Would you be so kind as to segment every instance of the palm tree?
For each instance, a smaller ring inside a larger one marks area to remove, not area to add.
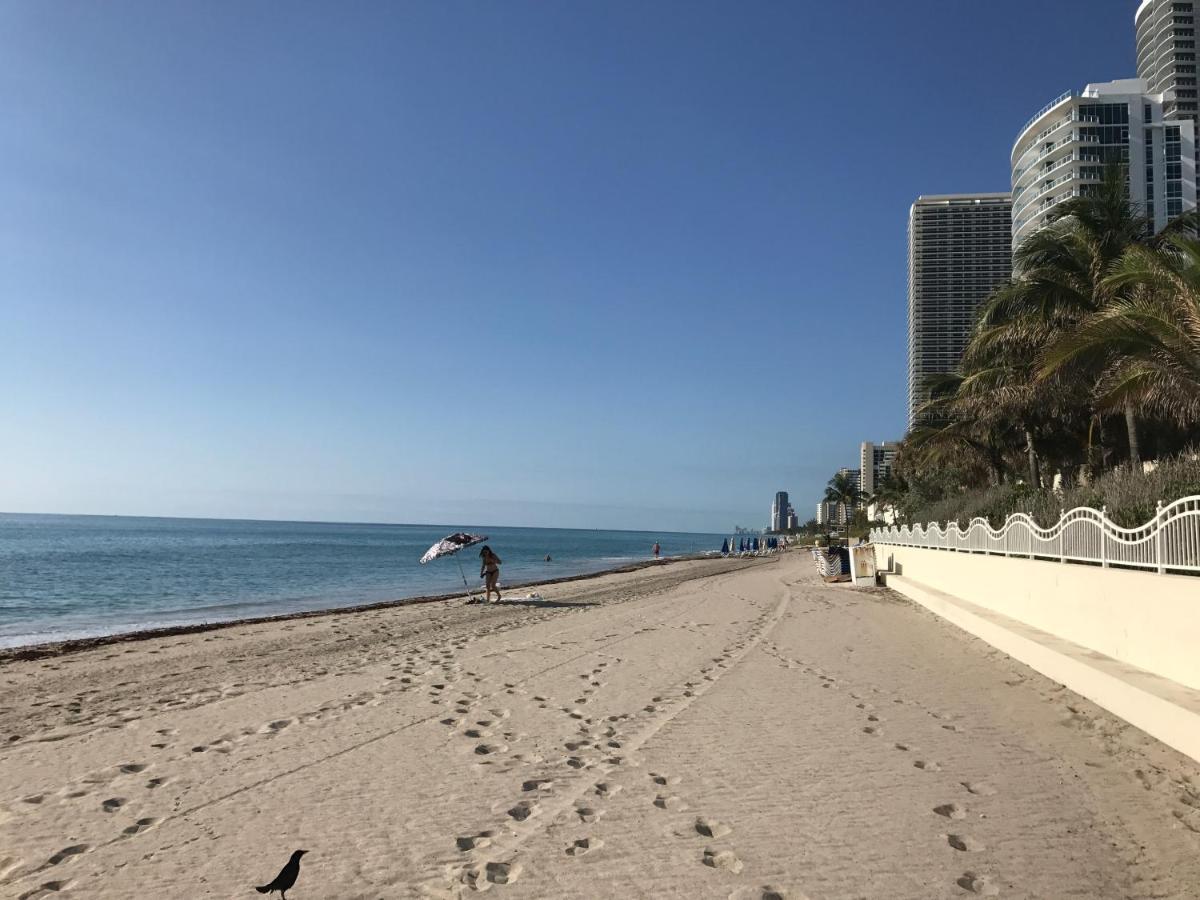
[[[993,316],[1017,330],[1019,339],[1041,343],[1044,350],[1078,327],[1082,321],[1120,300],[1120,286],[1106,280],[1110,269],[1130,247],[1150,241],[1154,228],[1141,207],[1129,199],[1127,169],[1117,162],[1106,165],[1101,182],[1086,194],[1060,204],[1050,225],[1026,239],[1014,253],[1015,283],[990,305],[983,319]],[[1140,470],[1140,445],[1134,404],[1130,402],[1123,406],[1131,464]],[[1094,380],[1101,362],[1093,357],[1063,357],[1074,361],[1076,368],[1088,362],[1093,369],[1075,371],[1074,382]],[[1045,378],[1058,370],[1042,366]]]
[[[897,510],[903,501],[908,489],[903,477],[897,474],[889,473],[880,480],[867,500],[868,504],[885,513],[889,511],[893,514],[893,520]]]
[[[847,472],[838,472],[828,483],[825,493],[825,501],[831,503],[843,506],[848,537],[851,520],[860,498],[860,492],[857,482]]]
[[[1135,246],[1128,249],[1106,279],[1107,287],[1121,298],[1084,320],[1078,328],[1061,339],[1045,356],[1043,372],[1050,375],[1065,365],[1078,363],[1103,369],[1099,385],[1102,405],[1129,409],[1135,405],[1150,413],[1161,415],[1185,425],[1200,423],[1200,241],[1174,233],[1161,242],[1161,249]]]

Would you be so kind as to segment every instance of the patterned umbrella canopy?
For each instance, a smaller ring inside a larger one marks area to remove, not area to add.
[[[486,535],[475,535],[463,532],[459,532],[448,536],[435,544],[422,556],[419,563],[424,564],[443,556],[451,555],[466,547],[489,540]]]

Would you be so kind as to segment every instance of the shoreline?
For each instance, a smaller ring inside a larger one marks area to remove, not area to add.
[[[162,626],[90,636],[38,642],[10,647],[0,648],[0,667],[14,662],[58,657],[104,646],[183,635],[195,634],[239,626],[266,624],[334,615],[359,613],[412,605],[446,602],[467,597],[467,592],[457,591],[448,593],[395,598],[387,600],[282,613],[274,615],[230,618],[226,620]],[[704,554],[688,554],[655,560],[651,559],[602,570],[536,581],[520,582],[505,586],[505,591],[569,583],[618,574],[632,573],[646,568],[709,559],[724,559],[719,554],[715,557]]]

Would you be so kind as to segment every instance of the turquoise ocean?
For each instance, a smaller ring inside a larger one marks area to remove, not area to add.
[[[436,541],[457,530],[484,533],[503,561],[502,584],[538,581],[602,571],[649,558],[656,539],[667,557],[719,550],[723,536],[681,533],[440,525],[341,524],[161,518],[0,514],[0,648],[153,628],[232,620],[463,591],[462,579],[453,556],[421,566],[417,560]],[[480,587],[477,547],[460,553],[469,584]]]

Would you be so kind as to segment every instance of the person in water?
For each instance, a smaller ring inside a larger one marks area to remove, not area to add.
[[[497,602],[502,599],[498,586],[498,581],[501,562],[500,558],[492,551],[488,545],[484,545],[480,552],[481,564],[480,577],[485,579],[486,595],[487,602],[491,602],[491,594],[495,590]]]
[[[656,541],[653,546],[653,555],[656,560],[660,558],[661,549],[660,544]]]

